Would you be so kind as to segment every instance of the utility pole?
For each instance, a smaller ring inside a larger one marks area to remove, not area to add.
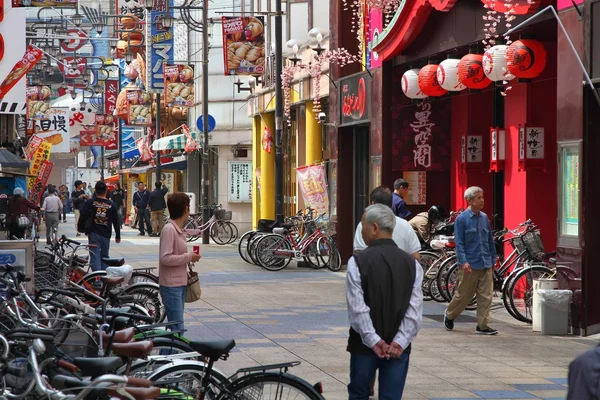
[[[276,0],[275,29],[276,86],[275,131],[275,169],[274,173],[275,179],[275,208],[276,220],[283,222],[283,159],[282,136],[283,112],[282,67],[282,0]]]
[[[202,131],[203,135],[202,158],[202,180],[201,184],[203,212],[203,222],[205,223],[210,219],[209,198],[209,191],[208,193],[210,179],[209,156],[209,148],[208,140],[209,136],[208,119],[208,55],[209,51],[208,34],[208,0],[203,0],[202,35],[202,112],[203,118]],[[207,228],[203,233],[202,238],[202,244],[209,244],[209,233]]]
[[[160,115],[161,105],[161,95],[159,91],[156,95],[156,125],[155,127],[156,131],[155,136],[155,140],[160,139],[161,127]],[[161,169],[160,150],[156,150],[156,182],[160,182],[161,178]]]

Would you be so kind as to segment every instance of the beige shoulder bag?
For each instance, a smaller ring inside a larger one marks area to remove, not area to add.
[[[188,280],[186,294],[185,302],[190,303],[194,302],[200,299],[202,292],[199,279],[199,276],[197,272],[193,271],[192,267],[193,263],[188,263]]]

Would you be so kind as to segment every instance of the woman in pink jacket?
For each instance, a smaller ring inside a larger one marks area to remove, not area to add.
[[[178,331],[184,329],[184,308],[188,275],[187,263],[198,262],[201,256],[188,251],[186,237],[182,228],[190,213],[190,199],[185,193],[177,192],[168,196],[167,203],[170,219],[163,229],[160,237],[159,276],[160,293],[166,309],[168,322],[178,322],[170,329]]]

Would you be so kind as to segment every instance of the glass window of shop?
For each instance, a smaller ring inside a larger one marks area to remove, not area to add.
[[[560,212],[560,235],[561,239],[566,239],[564,245],[578,245],[577,241],[573,241],[579,237],[580,190],[580,174],[581,168],[580,164],[581,158],[580,154],[581,148],[581,141],[559,143],[559,176],[560,182],[559,189],[560,202],[559,200]]]

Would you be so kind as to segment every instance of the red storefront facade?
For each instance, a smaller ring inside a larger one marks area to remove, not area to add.
[[[545,13],[513,35],[511,39],[532,38],[542,43],[547,53],[546,66],[541,74],[529,82],[511,81],[511,90],[492,84],[480,91],[465,90],[452,96],[432,97],[420,102],[411,101],[401,90],[402,76],[407,70],[441,62],[448,57],[460,58],[469,53],[482,54],[485,48],[482,44],[485,10],[481,0],[446,1],[406,0],[401,3],[401,14],[383,31],[374,47],[383,66],[371,70],[371,94],[369,119],[350,126],[339,125],[329,129],[331,159],[338,159],[337,200],[338,241],[344,262],[351,256],[353,231],[367,202],[368,191],[380,183],[392,187],[394,180],[404,176],[419,177],[422,187],[423,204],[409,206],[414,215],[437,203],[452,211],[466,207],[462,194],[467,187],[477,185],[485,190],[487,215],[499,215],[494,225],[513,229],[530,218],[540,227],[546,251],[558,250],[558,261],[568,265],[583,278],[560,283],[574,290],[575,301],[572,310],[572,324],[576,333],[593,334],[600,330],[600,308],[594,284],[600,281],[600,269],[591,264],[587,240],[597,241],[583,222],[598,211],[584,205],[598,199],[600,185],[590,180],[592,170],[600,170],[587,155],[593,152],[599,124],[590,124],[591,113],[597,105],[581,84],[582,72],[552,13]],[[592,14],[581,17],[569,2],[569,7],[558,11],[570,37],[583,58],[586,47],[586,29],[591,30]],[[340,1],[331,0],[332,47],[354,48],[357,34],[351,32],[349,20]],[[525,1],[513,26],[548,5],[557,6],[556,1],[541,1],[530,5]],[[501,142],[496,132],[496,162],[503,153],[503,162],[492,163],[492,128],[505,131],[504,150],[499,150]],[[335,80],[360,72],[351,65],[343,68],[331,68]],[[335,105],[336,89],[331,87],[330,101]],[[568,196],[562,187],[577,185]]]

